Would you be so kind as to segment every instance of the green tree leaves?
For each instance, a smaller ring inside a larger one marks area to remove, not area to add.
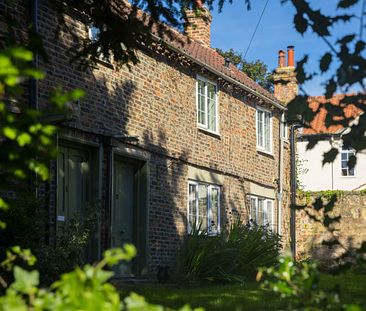
[[[340,0],[338,3],[337,8],[348,8],[358,3],[358,0]]]
[[[306,19],[305,19],[303,15],[304,14],[298,13],[294,15],[294,24],[297,31],[302,34],[305,33],[308,27],[308,23]]]
[[[319,67],[322,72],[326,72],[329,68],[330,65],[332,61],[332,54],[328,52],[324,54],[320,60]]]

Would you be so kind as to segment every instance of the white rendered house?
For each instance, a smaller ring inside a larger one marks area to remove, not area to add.
[[[296,146],[297,152],[297,170],[299,185],[304,191],[343,190],[349,191],[366,189],[366,151],[358,152],[356,156],[357,162],[354,168],[348,167],[348,161],[351,156],[355,154],[355,150],[343,147],[342,135],[348,132],[350,128],[345,128],[340,125],[327,127],[325,125],[325,120],[327,112],[325,108],[321,107],[319,113],[316,115],[309,128],[299,129]],[[315,110],[321,105],[328,103],[339,105],[341,99],[345,95],[337,95],[328,100],[321,96],[312,97],[309,102],[309,106]],[[322,164],[324,153],[332,148],[337,148],[339,152],[333,163]],[[357,122],[357,117],[360,113],[357,108],[351,105],[344,109],[346,117],[354,117]],[[308,142],[317,139],[317,144],[311,149],[307,149]]]

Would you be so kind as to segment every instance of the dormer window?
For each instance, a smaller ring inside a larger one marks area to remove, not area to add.
[[[196,88],[197,114],[198,126],[203,129],[218,134],[218,118],[217,95],[217,85],[214,83],[202,77],[197,77]]]

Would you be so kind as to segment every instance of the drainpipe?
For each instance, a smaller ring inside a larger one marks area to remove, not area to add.
[[[38,109],[38,80],[34,79],[30,79],[29,84],[29,108]],[[29,0],[29,16],[34,33],[38,33],[38,0]],[[35,180],[35,184],[31,183],[30,187],[35,193],[36,198],[38,198],[38,175],[36,172],[34,175]],[[32,51],[33,53],[33,59],[32,64],[34,68],[38,68],[38,54],[36,51]]]
[[[30,79],[29,90],[29,105],[31,108],[38,109],[38,80],[34,79]],[[31,22],[31,27],[33,27],[34,32],[38,34],[38,0],[29,0],[29,15]],[[38,55],[39,54],[34,51],[31,52],[35,53],[33,55],[33,65],[36,69],[38,66]]]
[[[291,250],[294,258],[295,260],[296,254],[296,208],[295,210],[296,202],[296,152],[295,139],[296,129],[300,128],[302,126],[298,124],[295,124],[291,126],[290,148],[291,146],[291,207],[290,226],[291,246]]]
[[[111,248],[112,219],[113,197],[113,165],[114,161],[113,146],[111,142],[111,138],[106,138],[104,142],[104,147],[106,151],[107,158],[106,165],[106,193],[105,220],[104,218],[105,224],[104,230],[105,234],[104,245],[104,249]]]
[[[283,176],[284,148],[284,139],[282,134],[284,129],[285,120],[285,116],[283,112],[281,115],[280,122],[280,127],[279,139],[280,145],[279,166],[279,179],[278,200],[278,234],[281,235],[282,233],[282,211],[283,191]]]

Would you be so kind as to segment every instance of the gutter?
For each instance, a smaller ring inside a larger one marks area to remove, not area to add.
[[[151,34],[154,39],[167,46],[174,51],[183,55],[195,63],[201,66],[207,70],[220,77],[231,83],[236,85],[245,90],[264,100],[269,103],[273,104],[276,107],[282,110],[287,110],[287,108],[286,107],[271,99],[244,84],[243,84],[232,78],[222,73],[216,69],[206,64],[205,63],[194,58],[187,53],[165,41],[156,35],[155,34]]]

